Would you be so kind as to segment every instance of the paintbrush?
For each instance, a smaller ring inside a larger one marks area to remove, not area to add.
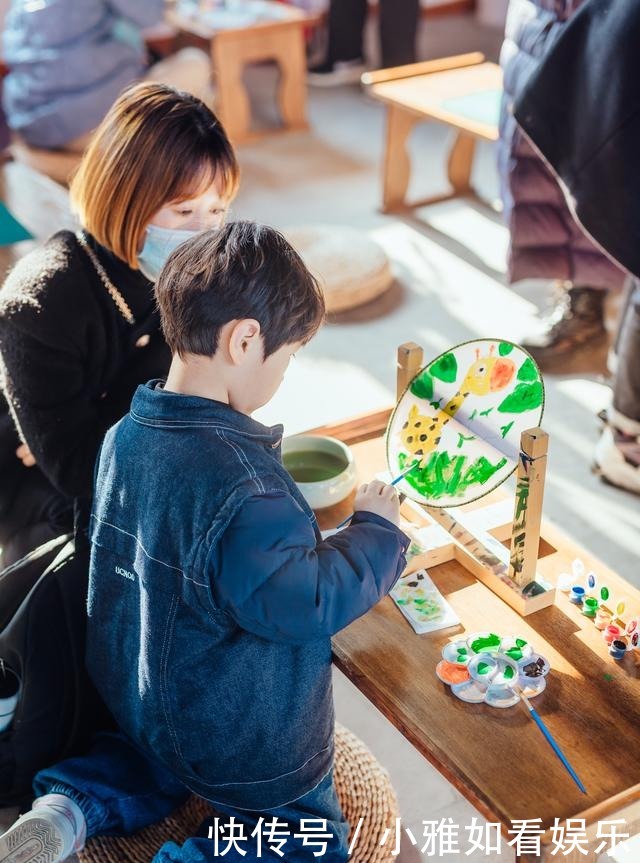
[[[392,480],[389,484],[390,486],[394,486],[399,483],[402,479],[416,467],[419,466],[420,462],[414,462],[406,469]],[[352,513],[338,524],[335,530],[338,530],[345,526],[353,517],[354,513]],[[401,495],[401,501],[403,498]]]
[[[512,686],[511,688],[520,698],[522,703],[528,711],[530,716],[538,727],[549,744],[582,793],[587,794],[586,789],[580,779],[539,715],[532,705],[527,697],[519,686]]]

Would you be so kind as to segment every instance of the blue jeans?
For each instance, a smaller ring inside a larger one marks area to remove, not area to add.
[[[278,808],[262,811],[243,810],[213,803],[217,816],[205,820],[194,837],[187,839],[181,847],[173,842],[164,843],[153,859],[153,863],[205,863],[215,856],[214,829],[218,830],[218,856],[228,863],[247,863],[259,859],[300,863],[321,859],[322,863],[342,863],[347,860],[349,826],[341,812],[331,770],[314,789],[298,799]],[[34,794],[62,793],[77,802],[86,820],[88,837],[96,835],[129,835],[164,818],[187,799],[191,793],[178,778],[146,757],[124,735],[117,733],[99,734],[87,756],[68,759],[38,773],[34,781]],[[266,838],[276,818],[279,836],[287,840],[281,848],[284,858],[275,852]],[[320,850],[320,832],[331,835],[326,840],[326,851],[321,857],[313,855]],[[300,826],[301,819],[313,819],[313,823]],[[259,832],[263,836],[261,848],[257,845]],[[234,845],[229,841],[232,836],[240,837]],[[261,820],[261,828],[251,837]]]

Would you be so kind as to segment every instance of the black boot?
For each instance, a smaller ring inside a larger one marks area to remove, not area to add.
[[[604,309],[605,291],[587,287],[562,288],[558,301],[549,315],[542,320],[540,330],[520,343],[535,359],[543,371],[561,371],[578,361],[581,370],[606,372],[606,355],[608,339],[604,323]]]

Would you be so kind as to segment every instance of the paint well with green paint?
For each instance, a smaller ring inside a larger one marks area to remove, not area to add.
[[[471,649],[476,653],[488,652],[495,649],[499,648],[502,640],[501,637],[493,633],[491,633],[486,636],[481,636],[474,640],[471,645]]]

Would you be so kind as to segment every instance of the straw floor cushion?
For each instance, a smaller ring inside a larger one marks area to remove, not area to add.
[[[394,281],[388,258],[381,246],[364,231],[344,226],[315,225],[306,227],[285,229],[284,234],[300,255],[311,272],[316,276],[323,290],[328,312],[338,313],[371,301],[386,291]]]
[[[393,850],[396,819],[399,815],[397,801],[389,776],[359,738],[342,726],[336,724],[335,782],[342,810],[353,831],[357,827],[359,820],[363,819],[350,860],[354,863],[390,863],[394,860]],[[83,852],[78,854],[79,863],[148,863],[163,843],[171,840],[180,844],[194,834],[204,819],[215,814],[211,805],[193,795],[185,804],[166,819],[129,837],[97,836],[89,840]],[[386,827],[391,831],[384,845],[379,845]]]

